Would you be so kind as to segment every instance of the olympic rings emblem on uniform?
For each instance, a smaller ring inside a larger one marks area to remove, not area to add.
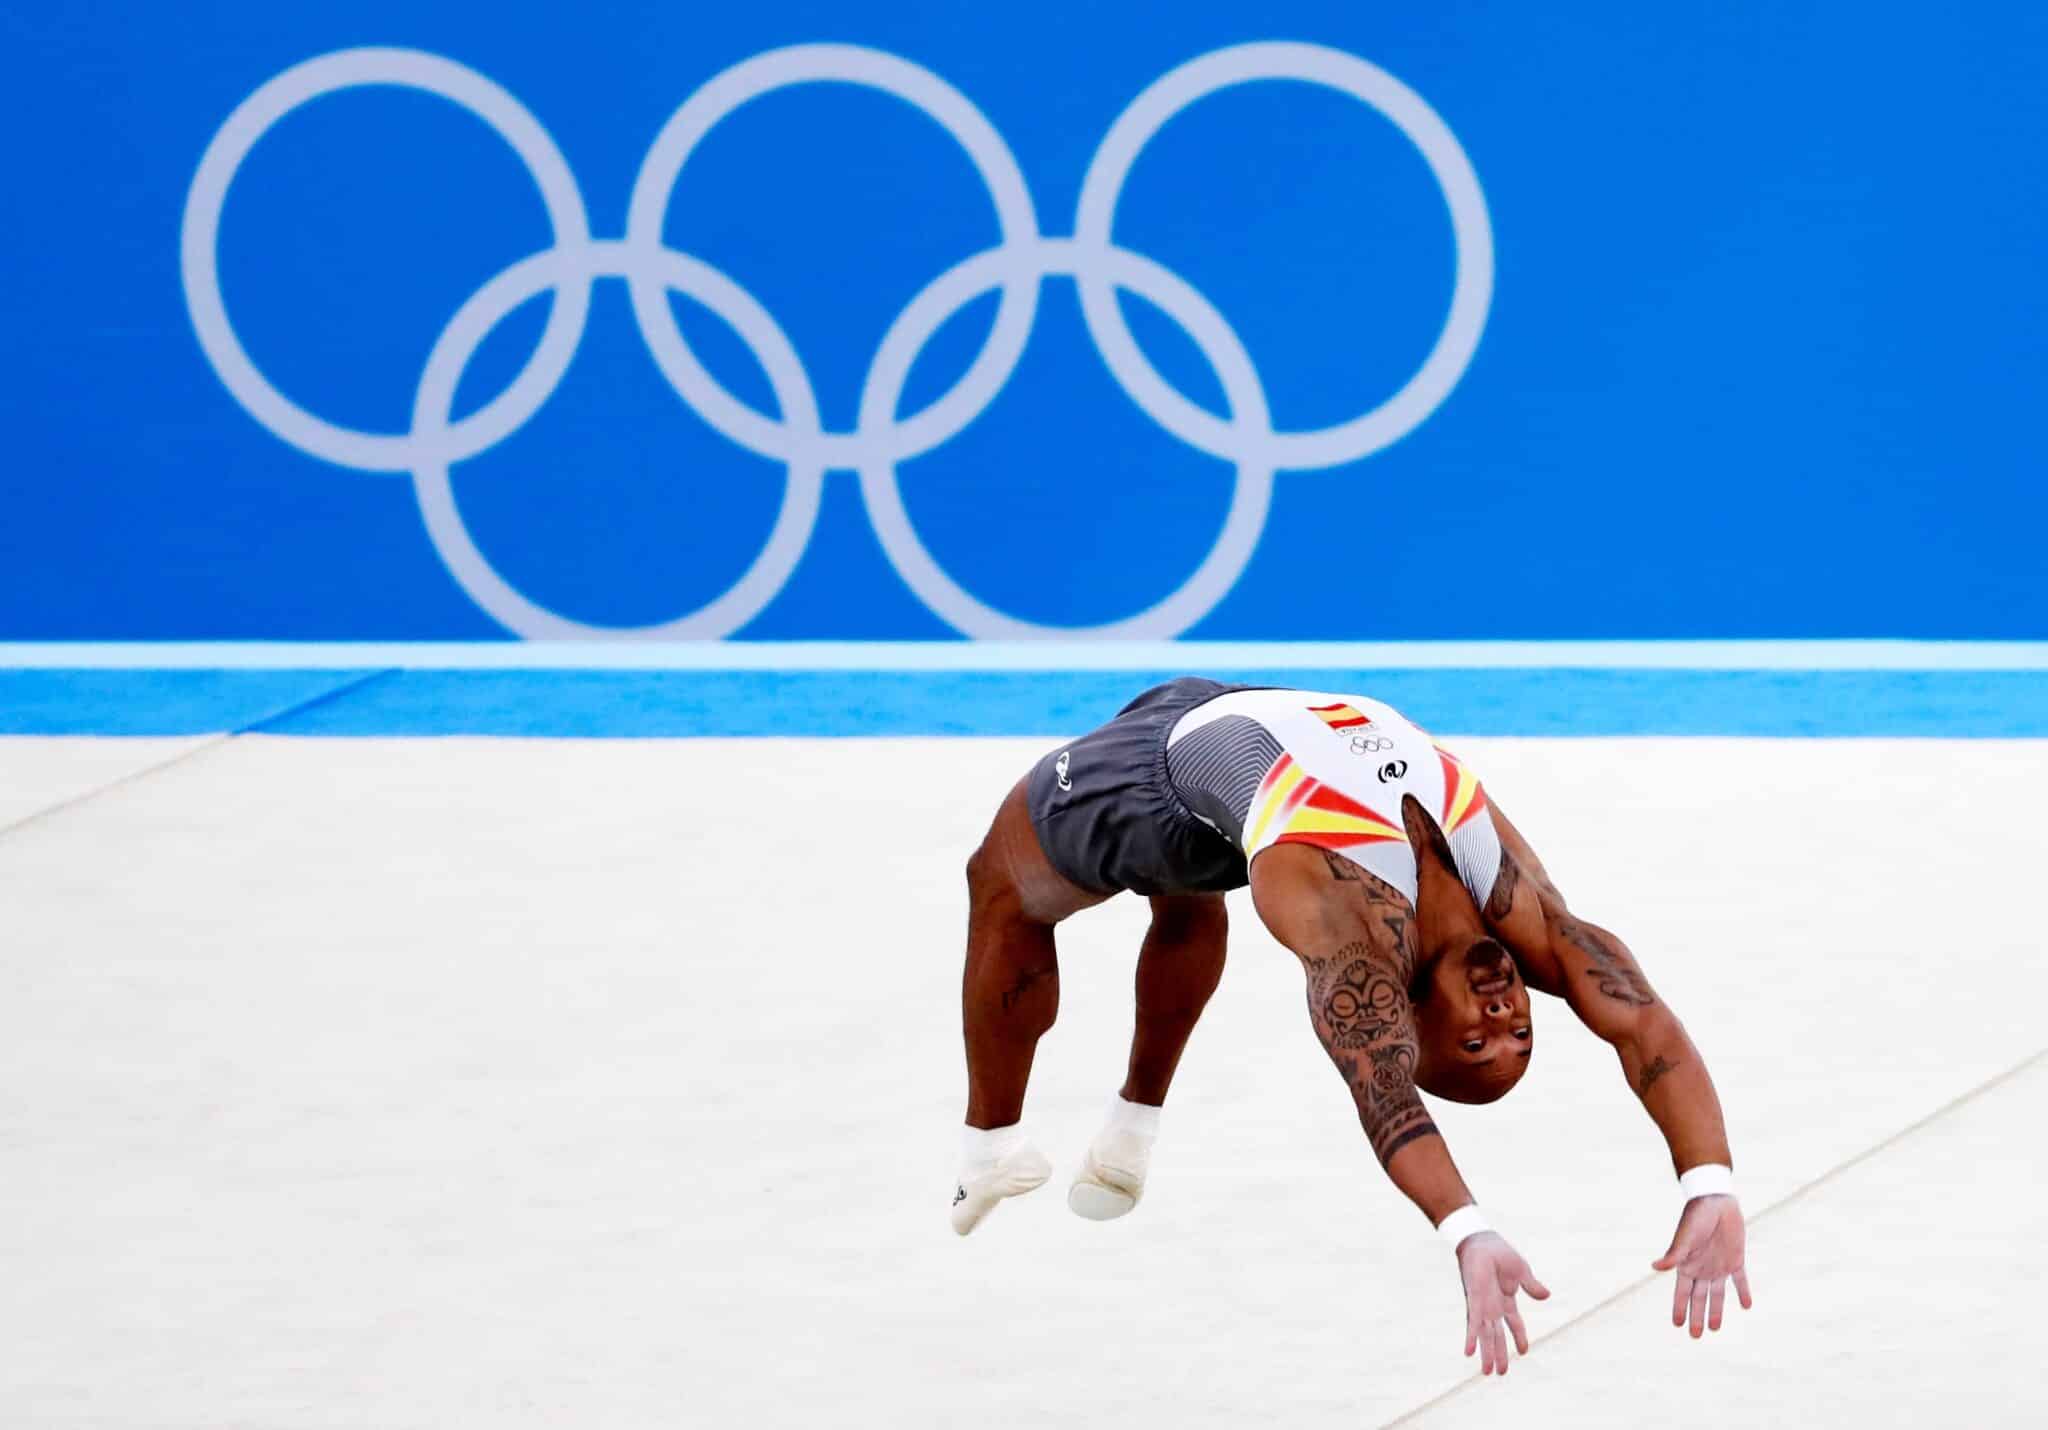
[[[857,472],[870,520],[893,566],[933,612],[970,637],[1172,638],[1203,617],[1235,583],[1262,533],[1275,472],[1337,467],[1382,449],[1416,427],[1449,395],[1475,352],[1490,304],[1494,270],[1490,223],[1477,177],[1455,136],[1423,99],[1381,68],[1343,51],[1302,43],[1260,42],[1223,48],[1180,65],[1147,87],[1113,123],[1086,170],[1071,238],[1041,234],[1028,186],[1005,141],[970,100],[929,70],[883,51],[843,44],[803,44],[762,53],[714,76],[671,114],[646,156],[631,192],[624,238],[595,238],[568,163],[539,121],[498,84],[449,59],[410,49],[356,48],[316,57],[275,76],[237,106],[205,150],[188,194],[181,232],[182,285],[200,344],[226,388],[260,425],[302,452],[357,471],[410,474],[433,547],[471,599],[513,633],[530,638],[719,638],[738,630],[782,589],[811,538],[827,470]],[[1274,429],[1264,388],[1241,341],[1219,312],[1180,276],[1112,241],[1114,213],[1127,176],[1148,141],[1182,108],[1227,87],[1263,78],[1306,81],[1350,95],[1388,118],[1421,152],[1446,200],[1456,249],[1454,293],[1442,332],[1417,371],[1382,404],[1347,421],[1307,432]],[[482,119],[515,151],[539,186],[554,246],[511,264],[464,303],[435,342],[418,385],[409,432],[385,435],[331,424],[286,397],[259,371],[237,338],[225,307],[217,264],[217,234],[229,186],[256,142],[287,114],[322,95],[366,85],[402,86],[444,97]],[[914,531],[897,483],[898,464],[943,445],[975,420],[1008,381],[1028,341],[1043,280],[1064,275],[1077,283],[1085,325],[1116,383],[1150,419],[1191,447],[1235,465],[1234,497],[1217,543],[1181,587],[1139,614],[1082,630],[1039,626],[983,604],[941,568]],[[662,243],[665,214],[688,159],[712,128],[743,104],[781,88],[825,80],[860,85],[895,96],[939,123],[969,156],[995,203],[1000,241],[934,278],[891,323],[866,373],[852,431],[826,431],[806,368],[773,315],[727,275]],[[730,590],[678,619],[626,630],[582,624],[540,606],[501,578],[472,539],[452,497],[451,467],[504,441],[547,402],[579,348],[595,279],[623,278],[651,357],[682,399],[728,441],[786,466],[784,495],[766,546]],[[1137,294],[1185,328],[1220,381],[1230,415],[1218,418],[1170,387],[1141,350],[1118,308],[1118,289]],[[540,342],[510,385],[475,412],[454,421],[452,400],[465,369],[494,327],[526,300],[550,291],[555,297]],[[767,376],[781,416],[756,411],[724,388],[693,354],[667,305],[670,290],[703,304],[736,332]],[[926,343],[962,307],[993,289],[1000,299],[985,346],[950,390],[916,413],[898,413],[909,371]]]

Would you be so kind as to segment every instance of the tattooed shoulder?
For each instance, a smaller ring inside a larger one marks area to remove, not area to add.
[[[1362,869],[1356,864],[1332,850],[1319,848],[1328,870],[1333,879],[1339,882],[1362,882]]]
[[[1497,922],[1507,917],[1511,910],[1520,880],[1519,867],[1509,852],[1503,848],[1494,885],[1484,908],[1486,918]]]

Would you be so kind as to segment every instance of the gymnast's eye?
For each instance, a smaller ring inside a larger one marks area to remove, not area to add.
[[[1525,1042],[1529,1040],[1531,1035],[1531,1029],[1526,1027],[1513,1030],[1513,1036],[1517,1039]]]
[[[1483,1050],[1484,1045],[1483,1040],[1474,1039],[1463,1042],[1461,1046],[1465,1052],[1475,1054]]]

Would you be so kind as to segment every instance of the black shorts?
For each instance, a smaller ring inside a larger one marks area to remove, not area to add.
[[[1141,894],[1215,893],[1243,887],[1248,883],[1246,858],[1229,839],[1196,817],[1172,789],[1165,756],[1170,733],[1183,713],[1219,695],[1245,687],[1185,676],[1142,693],[1107,724],[1042,758],[1027,777],[1027,806],[1042,847],[1055,869],[1072,883],[1096,893],[1109,894],[1127,890]]]

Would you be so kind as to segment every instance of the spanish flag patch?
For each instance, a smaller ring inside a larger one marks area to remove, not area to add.
[[[1372,723],[1368,717],[1349,704],[1340,702],[1324,706],[1307,708],[1333,730],[1340,730],[1366,726]]]

